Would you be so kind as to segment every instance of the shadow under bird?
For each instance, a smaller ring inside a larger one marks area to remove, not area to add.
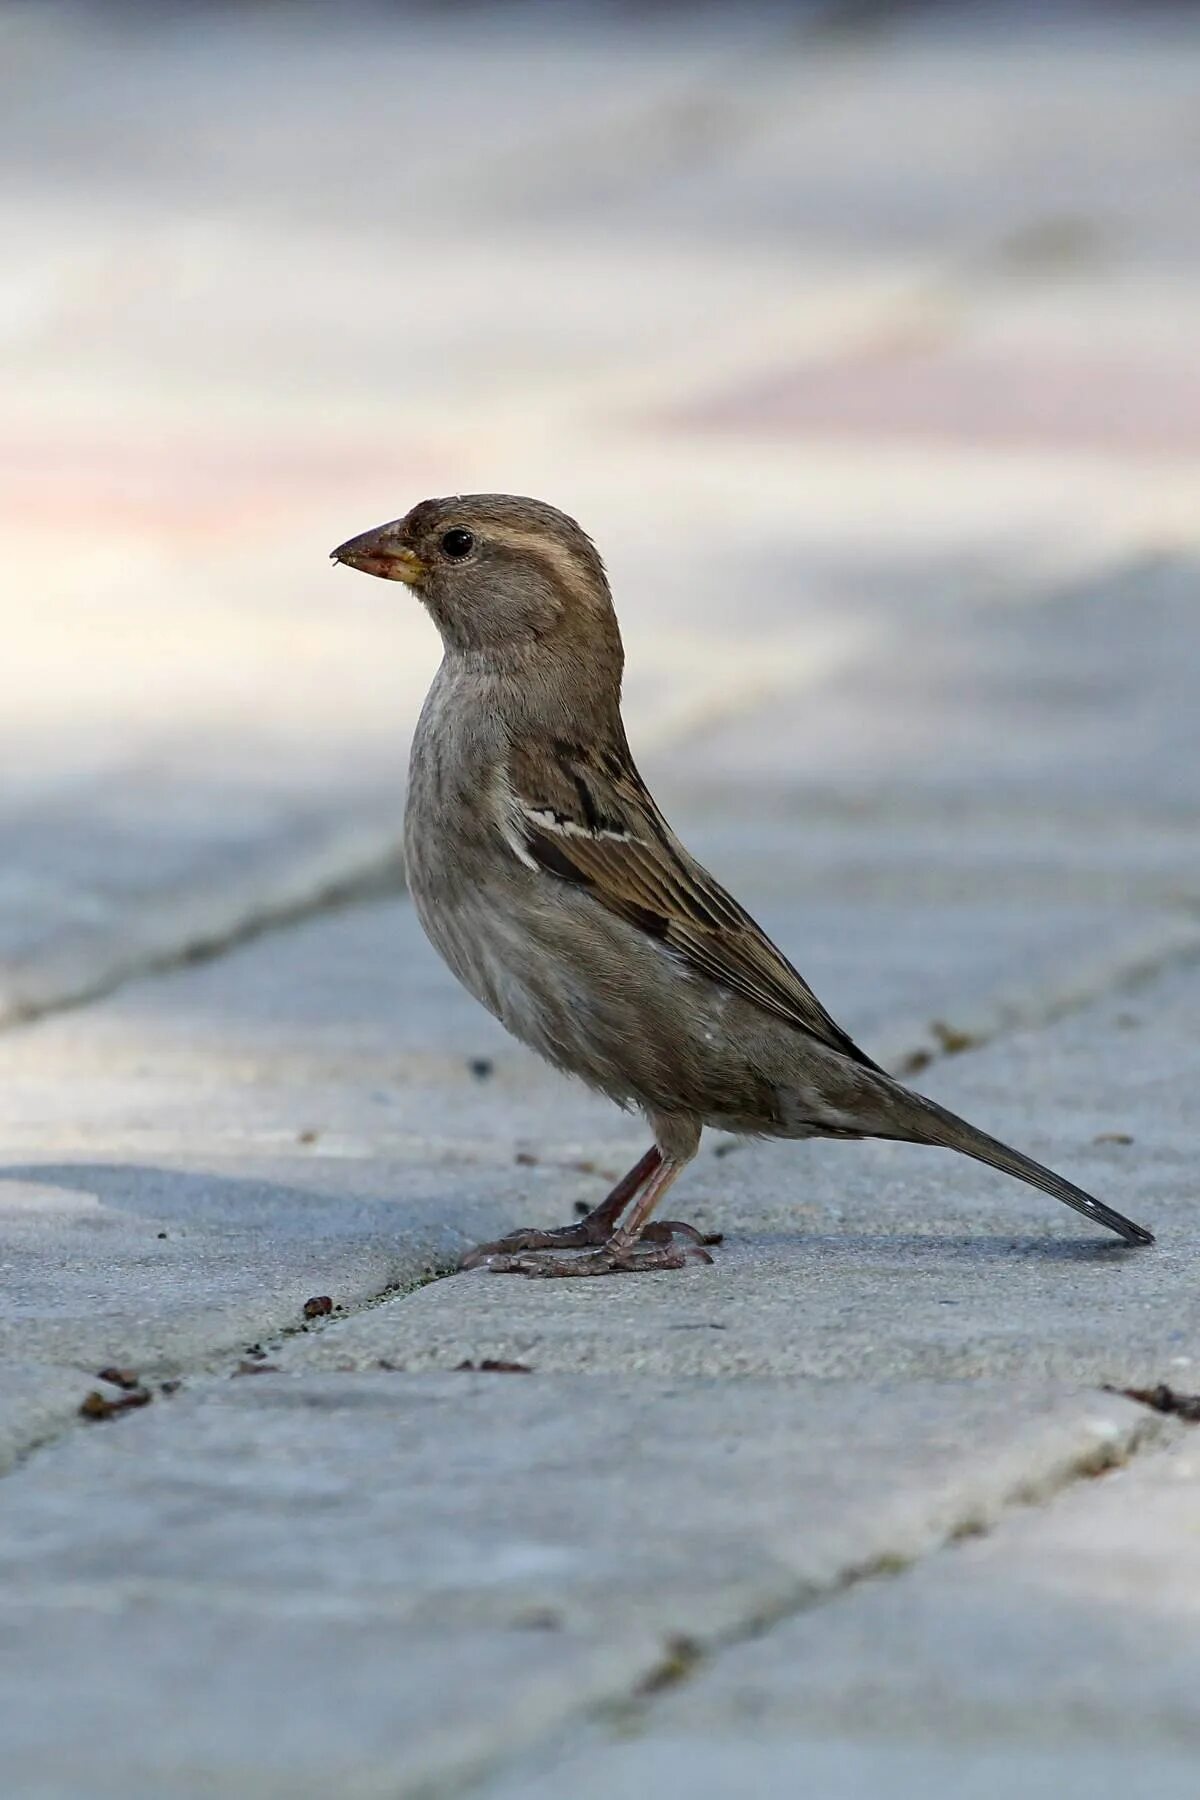
[[[689,854],[657,808],[632,759],[620,712],[623,648],[603,564],[591,540],[572,519],[545,503],[503,494],[424,500],[403,517],[342,543],[332,560],[413,588],[439,627],[445,654],[421,713],[412,749],[405,824],[406,879],[423,928],[459,980],[519,1040],[649,1122],[654,1144],[591,1215],[557,1231],[525,1230],[470,1252],[464,1265],[547,1277],[668,1269],[712,1260],[695,1228],[651,1216],[698,1147],[704,1125],[760,1136],[893,1139],[954,1149],[1043,1190],[1133,1245],[1153,1243],[1152,1234],[1056,1174],[897,1082],[871,1060],[831,1018],[802,977],[734,898]]]

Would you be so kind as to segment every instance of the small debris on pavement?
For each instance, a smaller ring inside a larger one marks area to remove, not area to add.
[[[933,1052],[925,1048],[917,1048],[906,1055],[896,1064],[896,1073],[901,1076],[911,1076],[919,1073],[928,1067],[933,1061]]]
[[[1175,1416],[1189,1422],[1200,1422],[1200,1395],[1186,1395],[1178,1393],[1164,1382],[1153,1388],[1116,1388],[1106,1383],[1105,1391],[1117,1393],[1161,1413]]]
[[[519,1150],[515,1153],[514,1160],[515,1164],[519,1166],[537,1166],[539,1159],[535,1154],[529,1151],[523,1150]]]
[[[117,1366],[107,1366],[97,1372],[97,1378],[120,1388],[130,1390],[138,1388],[141,1384],[139,1373],[131,1369]]]
[[[508,1373],[527,1373],[534,1372],[530,1366],[519,1362],[490,1358],[485,1358],[477,1363],[470,1360],[465,1360],[456,1366],[456,1371]]]
[[[515,1614],[509,1622],[514,1629],[527,1630],[561,1630],[565,1622],[562,1613],[551,1607],[543,1606],[533,1606]]]
[[[243,1354],[246,1358],[260,1361],[265,1360],[267,1353],[259,1343],[255,1343],[245,1347]]]
[[[1135,1141],[1131,1134],[1115,1131],[1109,1131],[1097,1134],[1092,1141],[1096,1144],[1106,1144],[1129,1145]]]
[[[334,1309],[334,1303],[329,1295],[321,1295],[312,1297],[305,1301],[302,1309],[304,1318],[309,1320],[330,1315]]]
[[[473,1077],[480,1081],[488,1079],[494,1072],[494,1063],[491,1058],[481,1057],[469,1059],[467,1066],[470,1073]]]
[[[179,1378],[171,1378],[160,1383],[159,1392],[166,1396],[172,1395],[180,1389],[182,1383]]]
[[[91,1390],[80,1404],[79,1413],[82,1418],[92,1421],[107,1420],[123,1412],[149,1404],[152,1399],[151,1393],[146,1388],[136,1387],[115,1398],[107,1397],[98,1390]]]
[[[678,1684],[692,1672],[702,1655],[701,1646],[693,1639],[683,1635],[669,1637],[664,1643],[662,1661],[649,1674],[636,1690],[640,1696],[650,1696]]]
[[[978,1034],[969,1032],[941,1020],[935,1020],[930,1022],[930,1030],[945,1055],[956,1055],[977,1046],[983,1041]]]
[[[302,1144],[310,1145],[318,1141],[319,1134],[316,1130],[310,1129],[301,1130],[297,1135],[297,1141]]]
[[[279,1366],[266,1361],[251,1361],[241,1360],[233,1371],[233,1376],[239,1376],[256,1375],[266,1373],[279,1372]]]
[[[409,1285],[409,1291],[414,1292],[443,1278],[447,1275],[455,1272],[454,1267],[442,1269],[426,1267]],[[335,1311],[341,1310],[340,1306]]]

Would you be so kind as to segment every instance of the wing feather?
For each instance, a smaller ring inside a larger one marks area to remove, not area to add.
[[[829,1015],[798,972],[750,916],[686,850],[663,819],[625,749],[601,762],[580,746],[556,742],[550,756],[514,748],[506,774],[517,826],[529,856],[548,876],[583,887],[597,903],[660,942],[690,968],[865,1067],[877,1067]]]

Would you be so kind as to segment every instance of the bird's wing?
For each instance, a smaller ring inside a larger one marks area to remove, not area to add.
[[[504,776],[505,835],[516,853],[548,875],[583,888],[603,907],[650,935],[691,968],[863,1066],[877,1067],[834,1021],[800,975],[745,910],[689,854],[662,817],[624,746],[601,754],[560,743],[551,756],[513,747]]]

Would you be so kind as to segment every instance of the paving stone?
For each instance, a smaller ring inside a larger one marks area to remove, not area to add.
[[[748,1732],[728,1742],[691,1733],[685,1738],[664,1733],[648,1741],[600,1746],[590,1743],[583,1752],[475,1789],[492,1800],[550,1800],[566,1791],[582,1800],[640,1800],[646,1793],[682,1791],[697,1800],[724,1800],[748,1790],[764,1800],[790,1800],[800,1786],[839,1796],[837,1800],[923,1800],[924,1795],[962,1800],[1008,1800],[1015,1791],[1032,1800],[1060,1800],[1065,1793],[1085,1792],[1096,1800],[1188,1799],[1194,1792],[1194,1754],[1074,1743],[1064,1751],[1013,1744],[991,1753],[965,1753],[962,1745],[807,1739],[801,1743],[772,1741]]]
[[[427,622],[383,585],[337,579],[324,564],[328,545],[427,492],[496,487],[546,493],[582,515],[610,556],[631,646],[630,713],[641,745],[681,745],[675,767],[757,793],[766,741],[791,792],[891,775],[908,790],[996,760],[1008,786],[1039,789],[1045,738],[1082,757],[1088,793],[1046,786],[1059,810],[1108,788],[1138,816],[1152,782],[1190,807],[1186,757],[1169,759],[1158,686],[1094,770],[1091,726],[1018,681],[1006,636],[969,623],[977,601],[1196,539],[1196,472],[1182,408],[1196,304],[1188,21],[1110,19],[1081,33],[1041,19],[1033,36],[981,17],[967,34],[899,16],[877,37],[771,8],[633,19],[608,8],[451,13],[350,8],[301,24],[272,9],[109,15],[12,7],[3,26],[4,232],[14,270],[0,327],[13,349],[0,447],[8,602],[0,711],[0,1017],[76,997],[294,903],[386,856],[412,718],[436,656]],[[978,446],[1017,390],[987,369],[1078,368],[1094,361],[1097,431],[1074,449],[1048,428],[1026,452]],[[755,445],[683,423],[705,395],[749,393],[780,369],[805,371],[807,436]],[[932,365],[936,415],[958,405],[977,448],[895,441],[888,380],[913,361]],[[846,369],[864,368],[878,428],[848,445]],[[928,680],[896,668],[896,649],[924,626],[944,648]],[[962,695],[964,661],[994,651],[1013,686]],[[361,107],[357,77],[365,59],[402,106]],[[62,529],[64,468],[71,474],[71,530]],[[1128,628],[1117,648],[1141,671]]]
[[[1200,1646],[1194,1603],[1199,1463],[1191,1436],[1164,1452],[1076,1488],[1034,1512],[1009,1514],[999,1529],[889,1580],[866,1581],[832,1608],[795,1617],[758,1640],[739,1645],[676,1691],[647,1704],[624,1743],[596,1730],[483,1790],[490,1796],[576,1793],[597,1800],[650,1792],[792,1794],[801,1780],[844,1795],[897,1800],[915,1794],[995,1797],[1012,1794],[1185,1795],[1197,1752],[1195,1693]]]
[[[8,1477],[0,1490],[0,1719],[13,1791],[105,1795],[414,1795],[473,1773],[585,1706],[620,1697],[678,1660],[680,1636],[707,1641],[831,1590],[864,1566],[901,1564],[962,1528],[1122,1455],[1163,1428],[1153,1415],[1120,1398],[944,1385],[830,1387],[746,1382],[733,1406],[724,1384],[565,1381],[513,1374],[378,1374],[294,1378],[269,1373],[186,1394],[72,1436]]]
[[[729,779],[735,769],[762,785],[826,784],[844,793],[890,794],[902,807],[904,793],[966,800],[987,793],[989,808],[1023,803],[1031,811],[1103,818],[1123,812],[1194,818],[1200,808],[1200,724],[1186,698],[1200,680],[1200,635],[1195,631],[1197,569],[1184,565],[1139,566],[1043,599],[1043,604],[995,604],[957,613],[950,633],[940,630],[938,596],[911,611],[901,635],[898,621],[859,659],[848,659],[804,708],[782,696],[749,714],[718,725],[685,748],[693,776],[706,768]]]
[[[0,1331],[12,1360],[63,1366],[85,1378],[112,1361],[171,1374],[296,1326],[305,1298],[327,1292],[348,1309],[454,1263],[468,1244],[530,1221],[557,1223],[596,1198],[642,1151],[645,1129],[522,1051],[453,983],[425,942],[404,900],[350,908],[160,979],[134,984],[86,1012],[50,1017],[0,1039],[0,1254],[12,1302]],[[916,1151],[878,1146],[738,1147],[729,1158],[707,1149],[681,1197],[699,1218],[735,1233],[719,1293],[758,1295],[727,1338],[735,1366],[885,1365],[889,1355],[917,1369],[971,1372],[1004,1352],[981,1339],[947,1340],[936,1354],[911,1328],[921,1291],[943,1342],[947,1282],[970,1320],[1000,1304],[992,1260],[1018,1262],[1003,1304],[1039,1305],[1066,1280],[1105,1279],[1143,1304],[1143,1278],[1107,1255],[1067,1242],[1074,1266],[1047,1265],[1013,1231],[1060,1239],[1066,1218],[999,1178]],[[806,938],[805,966],[855,1029],[893,1040],[923,991],[930,1017],[1002,1016],[1036,971],[1050,1013],[1069,942],[1105,931],[1118,955],[1129,915],[946,909],[933,936],[928,913],[899,908],[787,905],[788,861],[760,845],[743,893],[790,947]],[[987,1099],[960,1103],[1107,1192],[1140,1152],[1091,1142],[1105,1128],[1161,1132],[1191,1082],[1188,986],[1165,989],[1164,1010],[1181,1028],[1123,1035],[1111,1021],[1126,1002],[1109,1003],[1102,1043],[1135,1044],[1153,1122],[1097,1074],[1089,1111],[1081,1111],[1081,1077],[1035,1034],[1004,1080],[987,1081],[985,1057],[967,1063]],[[896,1260],[916,1264],[906,1326],[865,1345],[834,1330],[795,1340],[792,1297],[797,1283],[844,1315],[847,1283],[861,1282],[894,1307]],[[464,1312],[449,1341],[478,1328],[527,1337],[533,1291],[496,1283],[488,1326]],[[662,1352],[614,1329],[621,1316],[640,1335],[641,1310],[619,1290],[605,1303],[615,1334],[584,1359],[629,1353],[645,1365]],[[1169,1221],[1172,1189],[1135,1179],[1118,1203]],[[413,1315],[422,1358],[443,1340],[432,1291]],[[1180,1331],[1174,1285],[1161,1289],[1162,1330]],[[44,1429],[20,1409],[9,1447]],[[49,1386],[49,1418],[65,1417],[58,1380]],[[948,1070],[935,1091],[958,1100]],[[939,1257],[935,1232],[948,1230],[953,1240]],[[1070,1338],[1055,1354],[1073,1369]]]
[[[783,1374],[834,1379],[913,1377],[1052,1379],[1126,1384],[1188,1379],[1200,1366],[1192,1155],[1200,974],[1193,965],[1125,994],[1111,995],[1047,1030],[1018,1034],[927,1071],[922,1084],[939,1099],[1080,1181],[1159,1233],[1156,1247],[1131,1253],[1034,1191],[946,1153],[885,1144],[738,1145],[727,1155],[707,1153],[676,1192],[679,1214],[727,1235],[712,1268],[630,1282],[545,1283],[472,1271],[287,1348],[289,1366],[367,1365],[382,1357],[408,1367],[451,1367],[464,1358],[515,1358],[547,1371],[614,1372],[636,1368],[659,1377]],[[529,1222],[552,1222],[551,1209],[540,1203]]]
[[[680,1192],[683,1209],[729,1233],[714,1268],[633,1283],[420,1282],[481,1235],[570,1215],[642,1148],[638,1126],[534,1064],[450,985],[401,902],[341,912],[0,1038],[0,1553],[5,1775],[37,1798],[443,1792],[514,1759],[505,1792],[940,1794],[1193,1792],[1193,1652],[1185,1607],[1190,1475],[1170,1503],[1122,1474],[1063,1497],[1064,1536],[994,1535],[824,1605],[703,1673],[691,1653],[742,1635],[1173,1431],[1153,1414],[1078,1383],[1191,1378],[1197,1331],[1190,1178],[1195,1082],[1197,468],[1189,386],[1199,274],[1194,198],[1194,22],[908,10],[864,30],[770,10],[637,20],[604,8],[342,9],[319,26],[266,7],[121,16],[15,7],[3,22],[7,346],[0,831],[0,1019],[63,1004],[393,870],[407,732],[437,656],[429,622],[396,591],[328,570],[327,546],[424,493],[496,487],[547,494],[581,516],[606,549],[629,647],[628,715],[641,762],[688,837],[776,933],[836,1012],[881,1055],[1004,1036],[923,1072],[929,1089],[1155,1225],[1159,1247],[1130,1256],[1045,1199],[965,1163],[890,1146],[710,1146]],[[154,1400],[130,1416],[84,1425],[77,1403],[111,1362],[154,1376]],[[578,1737],[580,1714],[614,1701],[640,1738]],[[681,1678],[677,1712],[629,1705],[640,1684]],[[489,1356],[530,1363],[532,1375],[454,1372]],[[351,1312],[302,1325],[314,1293]]]

